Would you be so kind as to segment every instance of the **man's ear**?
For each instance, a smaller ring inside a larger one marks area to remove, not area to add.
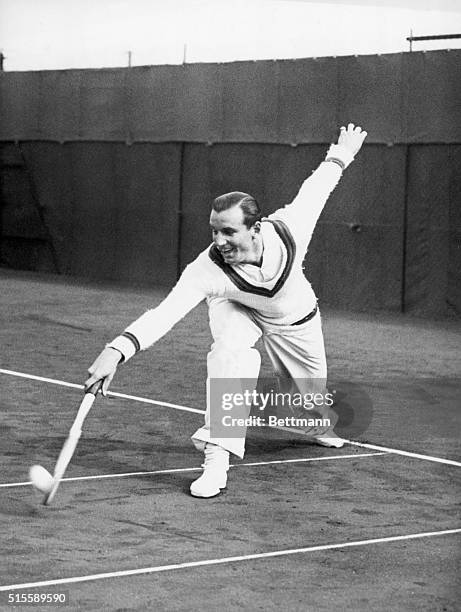
[[[260,221],[256,221],[252,227],[252,230],[253,228],[255,234],[258,234],[260,232],[261,228],[261,223]]]

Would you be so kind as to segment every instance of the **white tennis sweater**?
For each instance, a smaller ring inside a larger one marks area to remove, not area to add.
[[[353,157],[349,150],[340,145],[331,145],[326,158],[303,184],[292,203],[276,211],[262,221],[261,228],[264,249],[261,267],[250,264],[230,265],[224,263],[218,251],[211,245],[186,267],[177,283],[165,299],[156,307],[147,311],[108,345],[121,352],[125,362],[139,350],[145,350],[165,334],[203,299],[225,298],[251,308],[256,320],[273,325],[289,325],[303,318],[315,308],[316,296],[304,274],[302,264],[317,221],[330,194],[338,183],[343,169],[351,163]]]

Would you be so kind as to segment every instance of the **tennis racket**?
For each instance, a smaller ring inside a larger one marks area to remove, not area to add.
[[[56,464],[53,476],[53,485],[50,491],[45,496],[43,500],[43,505],[49,505],[52,501],[54,497],[68,465],[75,451],[82,432],[82,426],[85,419],[89,412],[102,385],[102,380],[95,382],[86,392],[83,399],[79,407],[76,417],[61,451]]]

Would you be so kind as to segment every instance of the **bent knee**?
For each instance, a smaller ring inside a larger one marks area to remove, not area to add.
[[[226,377],[230,376],[251,378],[258,375],[261,362],[261,357],[259,351],[254,348],[240,344],[230,344],[219,342],[215,342],[212,346],[207,358],[208,374],[213,377]]]

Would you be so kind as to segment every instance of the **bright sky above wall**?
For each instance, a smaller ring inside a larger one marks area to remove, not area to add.
[[[187,62],[222,62],[253,59],[272,59],[399,52],[410,50],[406,39],[412,29],[414,35],[452,34],[461,33],[461,0],[354,0],[334,0],[319,2],[303,0],[0,0],[0,49],[5,55],[4,70],[29,70],[128,66],[130,50],[131,65],[172,64]],[[414,44],[413,50],[461,48],[461,39]]]

